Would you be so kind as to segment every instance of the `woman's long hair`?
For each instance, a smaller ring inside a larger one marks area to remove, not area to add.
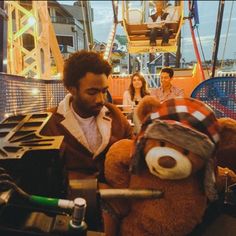
[[[145,79],[143,75],[138,72],[134,73],[131,77],[131,81],[128,91],[129,89],[129,92],[131,96],[131,100],[133,101],[135,96],[135,90],[133,86],[133,79],[136,75],[137,76],[141,79],[142,83],[141,91],[141,95],[142,99],[145,95],[149,95],[150,94],[147,88],[147,84]]]

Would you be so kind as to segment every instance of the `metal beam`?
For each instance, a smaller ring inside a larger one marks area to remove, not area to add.
[[[220,37],[222,25],[224,9],[225,4],[225,0],[220,0],[219,3],[218,10],[217,21],[215,33],[214,45],[213,49],[212,60],[212,73],[211,77],[214,77],[215,75],[215,70],[217,61],[218,51],[220,41]]]
[[[0,1],[0,72],[7,72],[7,24],[6,19],[7,21],[7,15],[5,11],[3,10],[5,9],[4,5],[4,1]]]
[[[7,36],[8,44],[8,65],[7,72],[10,74],[15,74],[40,79],[49,79],[53,76],[61,74],[63,69],[63,61],[50,18],[48,11],[47,1],[33,1],[29,2],[13,1],[8,1],[8,38]],[[55,63],[56,68],[56,72],[52,75],[52,69]],[[54,62],[52,61],[52,57],[54,58]]]

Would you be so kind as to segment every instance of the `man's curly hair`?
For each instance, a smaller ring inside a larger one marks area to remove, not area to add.
[[[67,89],[70,87],[77,87],[78,85],[78,81],[85,76],[87,72],[90,72],[96,74],[102,74],[104,73],[107,77],[110,75],[111,71],[111,67],[109,63],[105,60],[102,57],[99,53],[91,51],[89,52],[85,50],[81,50],[70,55],[70,57],[65,61],[63,75],[63,79],[64,85]]]

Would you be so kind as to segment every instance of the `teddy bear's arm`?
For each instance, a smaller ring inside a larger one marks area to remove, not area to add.
[[[129,169],[129,165],[131,157],[131,150],[133,143],[133,141],[126,139],[117,142],[113,144],[109,150],[106,155],[105,166],[105,177],[108,184],[105,188],[128,188],[130,179]],[[129,201],[125,200],[117,199],[113,199],[111,200],[106,200],[103,204],[103,212],[104,226],[105,232],[107,236],[115,236],[119,230],[121,219],[129,213],[130,207]]]
[[[133,140],[123,139],[113,144],[109,150],[106,155],[105,166],[105,177],[107,182],[111,187],[116,188],[128,188],[129,184],[130,177],[129,170],[129,166],[131,158],[131,151],[133,143]]]

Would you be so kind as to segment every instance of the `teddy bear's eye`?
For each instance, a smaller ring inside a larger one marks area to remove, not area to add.
[[[160,146],[163,147],[165,146],[165,142],[164,141],[160,141]]]
[[[189,154],[189,150],[185,149],[183,149],[183,154],[187,156]]]

